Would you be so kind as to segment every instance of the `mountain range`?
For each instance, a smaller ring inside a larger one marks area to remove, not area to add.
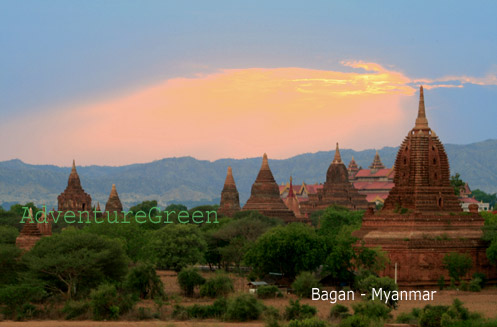
[[[125,209],[144,200],[157,200],[162,207],[172,203],[181,203],[190,207],[201,204],[214,204],[219,202],[228,166],[233,167],[233,173],[240,196],[242,206],[250,195],[251,186],[257,176],[261,163],[261,158],[233,159],[222,159],[214,161],[198,160],[192,157],[174,157],[141,164],[134,164],[116,167],[106,166],[91,166],[77,167],[83,188],[92,196],[95,205],[98,201],[103,206],[107,200],[112,184],[116,184],[117,190]],[[38,205],[46,204],[48,208],[57,207],[57,196],[65,189],[71,168],[52,165],[31,165],[16,159],[0,162],[0,204],[6,209],[15,203],[33,202]],[[465,145],[446,144],[445,148],[448,155],[452,174],[460,173],[462,179],[468,183],[472,189],[479,189],[491,193],[497,192],[497,140],[493,139]],[[286,183],[292,175],[295,184],[306,183],[321,183],[325,181],[327,169],[334,155],[334,151],[301,154],[284,160],[268,160],[277,184]],[[341,156],[347,166],[353,155],[358,165],[367,168],[373,160],[375,149],[356,151],[349,149],[340,149]],[[386,167],[392,167],[398,148],[384,147],[378,151]]]

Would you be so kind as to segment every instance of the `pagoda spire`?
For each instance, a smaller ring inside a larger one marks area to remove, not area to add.
[[[373,161],[369,168],[373,170],[384,169],[385,167],[381,161],[378,151],[377,149],[376,152],[376,153]]]
[[[266,153],[263,154],[263,159],[261,169],[265,169],[267,170],[269,169],[268,158]]]
[[[232,170],[231,166],[228,166],[226,179],[225,180],[225,186],[228,185],[235,185],[234,176],[233,178]]]
[[[425,105],[424,100],[423,86],[420,86],[420,94],[419,98],[418,115],[416,119],[415,128],[416,129],[429,129],[427,117],[426,119]]]
[[[288,197],[294,197],[293,185],[292,181],[293,182],[292,176],[290,176],[290,184],[289,188]]]
[[[342,163],[341,157],[339,149],[339,145],[337,141],[336,145],[336,149],[334,157],[333,163],[336,164]]]

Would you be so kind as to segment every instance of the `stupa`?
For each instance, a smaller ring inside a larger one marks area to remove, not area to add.
[[[262,214],[267,216],[281,219],[286,222],[298,221],[294,214],[284,203],[280,197],[279,188],[269,167],[267,155],[264,153],[261,167],[257,177],[252,186],[250,198],[247,201],[242,210],[246,211],[249,210],[254,210],[258,211]]]
[[[71,173],[70,173],[67,186],[63,193],[58,196],[58,210],[63,212],[68,211],[73,211],[76,215],[80,211],[91,211],[91,196],[84,191],[81,185],[80,179],[78,174],[76,170],[75,162],[73,159],[73,163]]]
[[[302,212],[309,214],[317,210],[321,210],[333,205],[337,205],[345,207],[352,210],[364,210],[368,208],[368,203],[366,200],[366,196],[359,193],[349,181],[349,171],[342,161],[338,144],[337,142],[334,158],[327,171],[326,180],[322,188],[318,189],[315,194],[309,194],[309,200],[301,205]]]
[[[381,169],[385,169],[385,167],[381,161],[378,151],[377,150],[374,159],[372,163],[369,167],[371,170],[375,170],[376,171]]]
[[[292,210],[296,218],[303,218],[303,216],[300,210],[300,206],[299,201],[294,192],[293,188],[293,184],[292,177],[290,177],[290,184],[288,193],[287,197],[283,200],[288,209]]]
[[[484,220],[476,210],[469,214],[463,212],[449,180],[450,176],[449,163],[444,147],[434,131],[430,129],[426,116],[423,91],[420,86],[418,114],[414,128],[410,130],[400,147],[395,162],[394,186],[386,200],[381,211],[374,213],[372,209],[368,210],[363,219],[361,229],[353,234],[362,240],[367,247],[380,247],[387,252],[390,262],[382,274],[396,279],[399,285],[435,285],[442,275],[448,281],[448,273],[443,264],[443,259],[446,254],[453,252],[465,253],[471,256],[473,263],[473,269],[467,278],[477,271],[484,273],[490,278],[496,278],[496,268],[490,266],[485,253],[487,244],[481,240]]]
[[[227,170],[227,173],[223,189],[221,193],[221,198],[220,205],[218,209],[218,213],[230,217],[241,210],[239,199],[239,194],[237,190],[231,167],[229,166]]]
[[[115,184],[113,184],[111,190],[108,200],[105,207],[105,211],[111,213],[115,212],[120,213],[123,211],[123,207],[117,192]],[[97,210],[99,210],[99,204],[98,202],[98,206]]]
[[[31,208],[29,208],[29,217],[24,222],[23,228],[19,234],[16,239],[16,246],[21,249],[28,251],[31,249],[42,236],[37,224],[33,217],[33,212]]]

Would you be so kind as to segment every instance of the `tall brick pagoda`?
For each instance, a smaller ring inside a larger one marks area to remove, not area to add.
[[[227,174],[222,192],[221,193],[221,199],[219,208],[217,213],[227,216],[233,216],[235,213],[240,211],[241,209],[239,201],[239,194],[237,190],[231,167],[228,167]]]
[[[78,174],[76,170],[75,162],[73,159],[73,163],[71,173],[70,173],[67,186],[63,193],[58,196],[58,211],[72,211],[77,214],[78,211],[92,211],[91,202],[91,196],[84,191],[81,185],[80,179]]]
[[[246,211],[249,210],[254,210],[258,211],[262,214],[267,216],[281,219],[286,222],[298,221],[297,220],[293,212],[288,208],[280,197],[279,188],[269,167],[267,155],[264,153],[262,164],[260,170],[251,190],[251,195],[242,210]]]
[[[108,212],[112,212],[110,213],[116,212],[120,213],[123,211],[123,207],[117,192],[115,184],[113,184],[111,190],[108,200],[105,207],[105,211]]]
[[[396,279],[400,285],[433,285],[443,275],[448,280],[448,273],[443,264],[443,257],[447,254],[453,252],[465,253],[471,256],[473,263],[473,269],[467,277],[476,271],[485,273],[491,279],[497,278],[496,268],[489,265],[485,253],[487,244],[481,240],[484,220],[476,210],[469,214],[463,214],[459,202],[449,181],[450,177],[449,163],[443,144],[429,126],[426,116],[423,91],[421,86],[417,119],[414,128],[410,130],[400,147],[395,162],[394,186],[386,200],[381,211],[375,213],[370,209],[364,216],[361,229],[353,234],[362,239],[368,247],[381,247],[389,255],[390,263],[382,274]]]
[[[359,193],[349,181],[349,171],[342,161],[339,149],[338,142],[336,146],[335,156],[327,171],[326,180],[322,188],[318,189],[315,194],[309,194],[309,200],[301,205],[302,212],[309,214],[317,210],[321,210],[333,205],[339,205],[354,210],[364,210],[368,208],[368,203],[366,200],[366,196]]]

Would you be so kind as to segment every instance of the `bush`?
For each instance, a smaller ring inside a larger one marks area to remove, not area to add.
[[[62,310],[62,312],[66,315],[64,319],[70,320],[75,319],[87,314],[89,310],[90,306],[89,302],[87,301],[67,301]]]
[[[226,313],[227,307],[227,300],[224,298],[220,298],[215,301],[212,305],[200,305],[196,304],[192,306],[186,308],[188,318],[204,319],[213,318],[220,318]]]
[[[388,277],[378,277],[371,275],[357,282],[358,290],[362,293],[368,293],[368,299],[372,299],[371,289],[378,289],[382,288],[386,292],[393,291],[397,291],[398,287],[394,280]],[[391,308],[397,308],[397,301],[390,297],[387,304]]]
[[[221,273],[217,273],[214,277],[208,279],[206,283],[201,286],[200,291],[200,295],[209,297],[214,298],[222,296],[226,296],[230,293],[234,291],[233,281],[226,275]]]
[[[3,225],[0,225],[0,244],[8,244],[15,245],[17,236],[19,235],[19,232],[15,227]]]
[[[280,313],[278,309],[272,306],[267,306],[264,308],[263,315],[264,320],[266,323],[266,327],[268,327],[275,326],[273,327],[279,326],[278,321],[279,319],[280,321]]]
[[[283,296],[277,286],[273,285],[262,285],[257,288],[257,297],[261,299],[266,299],[270,298],[281,297]]]
[[[183,268],[178,274],[177,279],[181,289],[183,290],[186,296],[191,297],[193,296],[195,287],[199,286],[205,283],[205,279],[199,274],[197,269],[193,267]]]
[[[487,278],[485,274],[480,272],[475,272],[472,277],[474,279],[479,278],[481,280],[480,287],[483,289],[485,286],[487,282]]]
[[[481,291],[481,287],[482,281],[480,278],[473,278],[470,282],[468,286],[468,290],[472,292],[479,292]]]
[[[290,305],[285,308],[285,319],[288,320],[300,320],[308,318],[311,318],[316,315],[317,311],[318,310],[314,307],[306,304],[301,305],[299,300],[295,300],[294,302],[291,298],[288,304]]]
[[[141,299],[145,299],[164,298],[165,294],[164,295],[163,284],[159,278],[153,265],[149,264],[140,263],[131,269],[127,275],[124,284],[125,288],[141,298]]]
[[[288,323],[287,327],[327,327],[328,323],[317,318],[313,317],[314,318],[308,318],[301,320],[292,320]]]
[[[416,325],[418,324],[418,320],[416,316],[412,313],[403,312],[405,313],[401,313],[397,316],[396,321],[397,323],[408,324],[412,324]]]
[[[445,286],[445,279],[443,275],[441,275],[437,282],[440,290],[443,290]]]
[[[98,288],[91,291],[90,296],[90,306],[92,310],[94,320],[113,319],[117,319],[120,315],[129,311],[134,305],[133,301],[130,295],[120,295],[113,284],[101,284]]]
[[[45,294],[43,288],[37,285],[21,284],[16,285],[8,285],[0,288],[0,304],[4,305],[2,311],[3,315],[7,318],[19,320],[23,319],[32,314],[32,310],[27,310],[30,306],[30,302],[33,301],[40,300]]]
[[[354,310],[354,315],[362,315],[374,319],[381,319],[385,320],[391,317],[390,313],[392,309],[379,300],[370,300],[351,305]]]
[[[232,321],[244,321],[257,320],[261,314],[263,310],[263,304],[258,301],[253,295],[247,294],[242,294],[235,298],[229,300],[228,302],[226,314],[226,319]]]
[[[346,318],[341,321],[339,325],[341,327],[370,327],[372,322],[370,318],[360,315],[354,315]]]
[[[336,304],[331,308],[329,317],[333,320],[336,319],[343,319],[349,316],[350,316],[349,309],[348,307],[340,304]]]
[[[292,282],[292,287],[298,296],[307,298],[311,298],[312,294],[312,288],[319,288],[320,286],[319,281],[315,278],[313,274],[309,272],[303,272],[298,275],[293,283]]]
[[[454,279],[455,281],[459,282],[461,278],[465,276],[469,271],[473,265],[471,257],[467,254],[463,254],[455,252],[447,254],[443,257],[443,262],[446,268],[449,272],[450,277]]]
[[[436,305],[438,306],[426,305],[423,309],[420,315],[419,322],[419,327],[441,327],[441,323],[442,315],[448,310],[449,306]]]

